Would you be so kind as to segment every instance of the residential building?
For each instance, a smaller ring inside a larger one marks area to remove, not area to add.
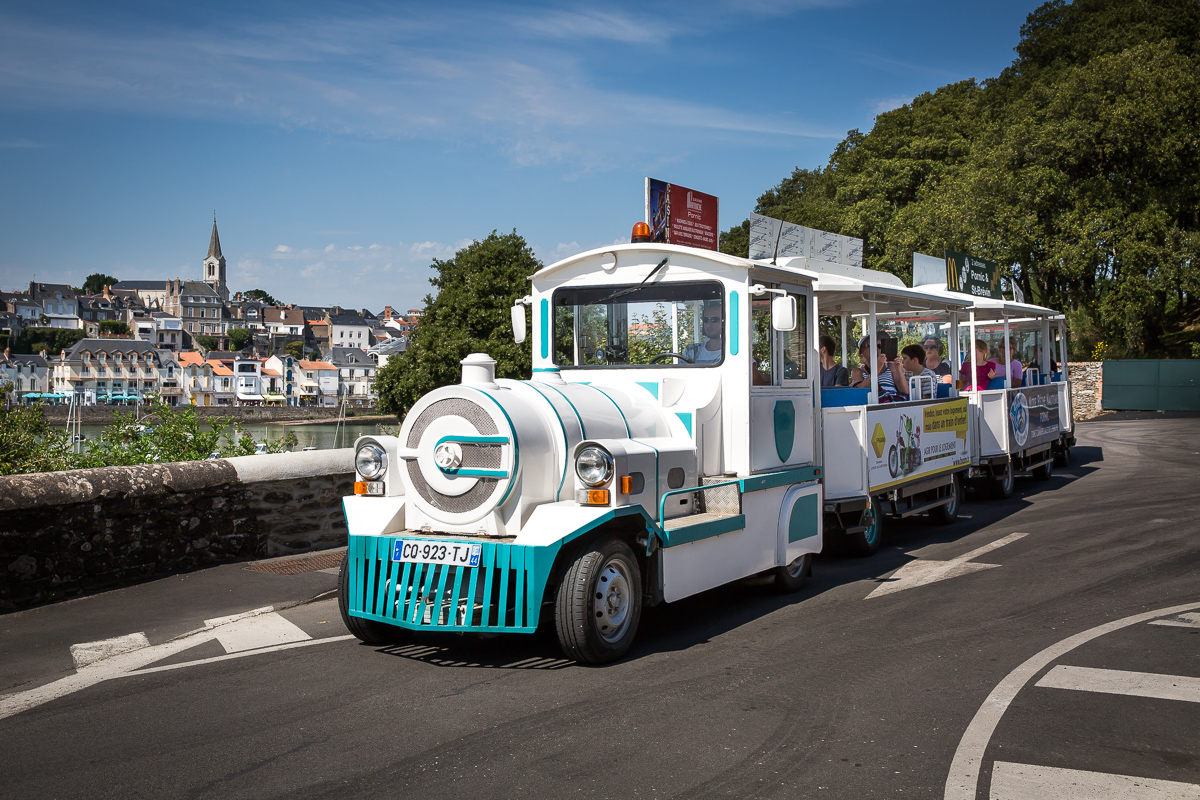
[[[263,325],[269,333],[277,335],[303,336],[305,332],[305,318],[303,310],[284,307],[265,307],[263,311]]]
[[[232,361],[227,363],[217,359],[210,359],[206,361],[212,369],[212,383],[213,389],[212,394],[213,404],[219,406],[230,406],[235,404],[235,381]]]
[[[251,300],[237,300],[226,304],[230,314],[230,327],[239,327],[254,331],[260,331],[265,330],[263,311],[269,306],[259,301]]]
[[[330,312],[326,319],[330,326],[330,345],[335,348],[340,347],[366,348],[370,346],[370,331],[372,327],[371,323],[359,315]]]
[[[300,360],[298,364],[300,372],[299,395],[300,405],[309,406],[336,406],[338,401],[338,369],[328,362],[320,361]]]
[[[261,382],[262,362],[256,358],[238,355],[234,360],[233,367],[235,378],[235,396],[237,404],[255,406],[264,404],[264,400]]]
[[[407,337],[399,337],[378,343],[366,351],[376,364],[377,369],[382,369],[391,357],[398,355],[406,351],[408,346],[408,341]]]
[[[50,284],[30,282],[29,298],[40,306],[42,310],[38,318],[49,320],[45,324],[49,327],[56,328],[83,329],[83,324],[78,314],[78,297],[69,285]]]
[[[182,319],[164,312],[152,312],[150,320],[153,326],[153,340],[156,346],[160,349],[175,351],[183,350],[191,347],[191,337],[184,335]]]
[[[39,395],[50,392],[50,371],[47,359],[41,355],[31,355],[13,354],[6,348],[0,356],[0,385],[10,385],[14,391],[10,398],[11,403],[37,401]]]
[[[163,310],[181,320],[191,337],[203,335],[217,337],[221,342],[221,346],[225,346],[228,323],[224,318],[224,307],[220,296],[213,287],[204,282],[177,279],[167,282],[167,298]]]
[[[271,359],[262,359],[260,374],[260,383],[262,395],[267,405],[280,406],[288,404],[288,399],[285,393],[285,379],[281,371],[272,367],[267,362]]]
[[[375,360],[364,350],[356,348],[347,348],[333,347],[326,360],[338,369],[339,385],[338,393],[342,401],[351,406],[373,406],[377,398],[374,390]]]
[[[157,395],[170,404],[176,404],[182,395],[177,373],[178,365],[171,353],[155,349],[151,343],[132,339],[93,339],[84,338],[57,356],[48,359],[52,375],[51,391],[66,394],[76,393],[84,402],[118,402],[143,400],[149,395]]]
[[[322,354],[327,354],[331,348],[330,335],[331,328],[328,322],[322,319],[307,321],[307,329],[313,349]]]
[[[154,280],[150,281],[120,281],[111,287],[112,294],[128,297],[136,297],[145,308],[149,309],[164,310],[166,306],[168,281],[162,280]]]
[[[198,353],[185,351],[177,354],[181,372],[180,380],[184,393],[184,401],[192,405],[201,406],[212,406],[217,405],[215,396],[214,369],[213,365],[204,360]]]
[[[299,405],[299,391],[302,372],[299,367],[299,360],[289,355],[273,355],[264,360],[264,374],[269,371],[280,376],[278,385],[287,405],[292,406]]]

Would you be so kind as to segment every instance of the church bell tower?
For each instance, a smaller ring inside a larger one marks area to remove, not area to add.
[[[209,246],[208,254],[203,263],[204,282],[213,288],[221,298],[223,304],[229,302],[229,293],[226,281],[226,260],[222,255],[215,216]]]

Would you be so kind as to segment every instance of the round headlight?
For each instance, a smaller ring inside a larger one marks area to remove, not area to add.
[[[382,476],[387,468],[387,459],[386,454],[379,446],[372,444],[365,444],[357,450],[355,458],[355,468],[360,475],[369,480],[373,480]]]
[[[587,447],[578,454],[576,465],[577,474],[582,482],[589,486],[598,486],[608,482],[611,478],[613,473],[613,461],[610,455],[602,449],[595,447]]]

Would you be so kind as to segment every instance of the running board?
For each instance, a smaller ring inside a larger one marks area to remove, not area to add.
[[[901,519],[928,511],[934,508],[948,504],[955,498],[951,495],[936,500],[918,507],[906,510],[893,516]]]

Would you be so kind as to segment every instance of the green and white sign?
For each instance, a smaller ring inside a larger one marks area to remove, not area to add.
[[[952,291],[979,297],[987,297],[999,300],[1004,299],[1001,287],[999,265],[995,262],[989,261],[958,252],[945,250],[946,274],[947,288]]]

